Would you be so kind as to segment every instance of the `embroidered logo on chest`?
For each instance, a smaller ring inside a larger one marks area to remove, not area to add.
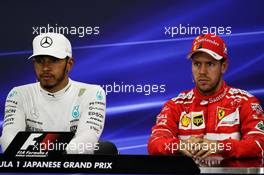
[[[76,119],[77,118],[80,116],[80,109],[79,111],[80,105],[76,105],[76,107],[75,105],[72,111],[72,117]]]
[[[225,114],[225,112],[224,108],[218,108],[217,111],[217,115],[219,120],[222,120],[220,119],[224,118]]]
[[[224,108],[218,107],[217,112],[218,119],[221,120],[218,123],[218,127],[221,126],[232,126],[236,125],[240,123],[239,113],[239,109],[237,107],[235,110]]]
[[[204,122],[203,115],[201,114],[196,114],[198,115],[194,115],[193,118],[193,124],[196,126],[201,126]]]
[[[181,122],[182,126],[187,127],[188,127],[191,122],[191,121],[190,117],[186,114],[182,117]]]
[[[182,112],[181,115],[179,123],[179,129],[187,130],[194,129],[203,129],[205,128],[205,124],[204,115],[203,111],[199,111],[201,112],[191,112],[187,114],[186,112]]]

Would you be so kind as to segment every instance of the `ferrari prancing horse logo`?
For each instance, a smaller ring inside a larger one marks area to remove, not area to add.
[[[219,120],[222,120],[220,119],[224,118],[225,114],[225,110],[220,108],[220,109],[217,110],[217,115]]]

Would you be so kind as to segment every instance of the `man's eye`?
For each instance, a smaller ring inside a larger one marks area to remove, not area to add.
[[[51,61],[52,62],[54,63],[59,62],[59,59],[55,58],[52,58]]]
[[[198,67],[199,65],[200,67],[200,63],[194,63],[194,66]]]
[[[214,66],[214,63],[210,62],[208,62],[207,65],[210,66]]]
[[[34,61],[39,64],[42,63],[42,59],[38,58],[35,58]]]

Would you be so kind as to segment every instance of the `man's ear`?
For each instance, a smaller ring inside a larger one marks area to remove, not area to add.
[[[72,68],[74,63],[74,59],[73,58],[69,58],[67,61],[67,72],[70,72]]]
[[[223,75],[227,70],[228,68],[228,64],[229,64],[227,59],[222,63],[221,67],[221,71]]]

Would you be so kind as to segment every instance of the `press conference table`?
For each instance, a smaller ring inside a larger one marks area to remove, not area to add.
[[[264,174],[264,163],[263,159],[222,159],[224,158],[217,156],[219,157],[210,157],[202,161],[198,162],[199,161],[196,162],[200,169],[202,175],[203,174]]]
[[[83,174],[87,173],[92,174],[162,174],[237,174],[264,174],[264,166],[263,159],[224,159],[220,157],[210,157],[202,161],[194,160],[184,156],[159,156],[137,155],[117,155],[113,156],[109,155],[66,155],[54,157],[7,157],[3,155],[0,155],[0,173],[6,172],[13,173],[66,173],[74,173]]]

